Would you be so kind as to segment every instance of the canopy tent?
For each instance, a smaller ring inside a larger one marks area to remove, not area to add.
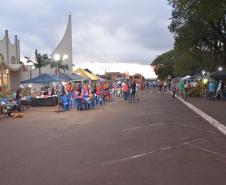
[[[127,80],[123,77],[119,77],[115,78],[115,81],[125,81]]]
[[[190,77],[192,76],[188,75],[180,79],[183,80],[188,80],[192,78]]]
[[[192,77],[192,79],[197,80],[201,80],[202,78],[203,77],[199,74],[194,74]]]
[[[216,71],[210,74],[211,79],[212,78],[216,80],[225,80],[226,78],[226,71]]]
[[[71,74],[61,73],[59,75],[59,80],[62,81],[81,81],[88,80],[88,79],[83,77],[79,75],[73,74],[69,75]]]
[[[99,81],[102,82],[108,82],[108,80],[104,78],[99,78]]]
[[[70,77],[72,81],[86,81],[90,79],[76,74],[74,73],[68,76]]]
[[[72,79],[68,74],[64,73],[59,73],[58,77],[59,79],[59,81],[67,81],[65,82],[72,80]],[[58,76],[53,75],[56,77]]]
[[[77,75],[80,75],[87,78],[93,80],[91,81],[95,81],[99,80],[99,77],[93,74],[92,74],[85,70],[81,68],[79,68],[74,71]]]
[[[47,83],[54,82],[58,82],[59,80],[55,75],[45,74],[41,74],[40,76],[30,79],[22,81],[21,83]]]

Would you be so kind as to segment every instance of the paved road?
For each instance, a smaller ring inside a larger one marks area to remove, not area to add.
[[[207,114],[209,115],[220,122],[222,124],[225,126],[226,126],[226,115],[225,117],[226,111],[226,101],[218,101],[220,100],[210,101],[209,99],[205,98],[193,98],[193,97],[188,99],[188,102],[192,103],[192,104],[203,111]]]
[[[23,119],[0,119],[0,185],[7,185],[225,185],[226,179],[226,138],[219,132],[187,108],[177,100],[171,98],[168,94],[160,93],[151,89],[144,92],[139,103],[126,103],[121,100],[107,105],[104,109],[84,112],[77,112],[55,113],[52,108],[41,109],[37,108],[34,112],[28,112]]]

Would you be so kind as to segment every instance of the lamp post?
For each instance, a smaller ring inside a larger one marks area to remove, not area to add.
[[[59,81],[59,73],[58,75],[59,71],[59,62],[60,60],[64,61],[64,60],[68,59],[68,55],[66,54],[62,56],[58,54],[55,54],[54,57],[54,59],[57,63],[57,77]]]
[[[54,55],[54,60],[56,61],[57,67],[57,73],[58,87],[58,94],[57,92],[58,96],[57,94],[58,99],[58,103],[60,100],[60,95],[59,97],[60,93],[59,80],[59,62],[60,60],[64,60],[68,59],[68,55],[64,54],[66,55],[63,55],[63,58],[61,55],[57,54]],[[59,103],[58,109],[59,112],[60,110],[60,105]]]
[[[204,69],[202,72],[203,77],[205,75],[206,71]]]
[[[59,67],[58,62],[60,61],[60,57],[62,57],[58,54],[55,54],[54,57],[54,59],[57,63],[57,78],[59,83],[59,73],[58,75],[59,71]]]
[[[224,69],[222,67],[218,67],[218,71],[222,71]]]

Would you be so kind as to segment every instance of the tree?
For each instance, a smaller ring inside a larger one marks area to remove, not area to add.
[[[224,0],[212,1],[214,0],[168,0],[169,3],[173,8],[170,27],[169,28],[172,33],[174,33],[175,41],[175,50],[183,50],[183,53],[193,53],[191,54],[200,60],[195,60],[200,66],[211,69],[216,68],[217,65],[221,64],[226,66],[226,1]]]
[[[56,69],[56,73],[59,74],[61,68],[64,72],[67,70],[69,70],[69,68],[67,64],[63,64],[63,59],[59,59],[61,60],[55,61],[56,60],[51,61],[50,65],[51,69],[54,68]]]
[[[158,56],[157,58],[153,60],[152,64],[151,64],[154,68],[155,73],[158,75],[158,79],[163,80],[167,78],[169,74],[170,75],[173,75],[173,65],[175,58],[175,54],[174,50],[171,50],[167,52],[162,54],[163,55]]]
[[[34,67],[39,69],[39,75],[41,75],[41,68],[48,65],[50,62],[50,60],[47,54],[42,55],[41,53],[38,53],[38,50],[35,50],[35,56],[36,60],[37,61],[33,62],[29,59],[28,62],[31,62],[34,64]]]
[[[173,67],[173,74],[176,76],[182,76],[189,75],[193,75],[198,67],[198,62],[196,62],[196,60],[194,56],[190,53],[191,54],[187,53],[180,53],[180,55],[179,53],[175,59]]]

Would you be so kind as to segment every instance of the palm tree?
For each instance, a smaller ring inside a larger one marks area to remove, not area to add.
[[[50,59],[47,54],[43,54],[43,56],[40,52],[39,54],[37,49],[36,48],[35,53],[36,62],[32,62],[34,65],[34,67],[39,69],[39,75],[41,75],[41,68],[48,65],[50,63]]]
[[[64,72],[67,70],[69,70],[69,68],[67,64],[63,64],[63,59],[61,59],[57,61],[53,60],[50,64],[50,68],[53,69],[51,68],[56,68],[56,73],[59,74],[61,68]]]

